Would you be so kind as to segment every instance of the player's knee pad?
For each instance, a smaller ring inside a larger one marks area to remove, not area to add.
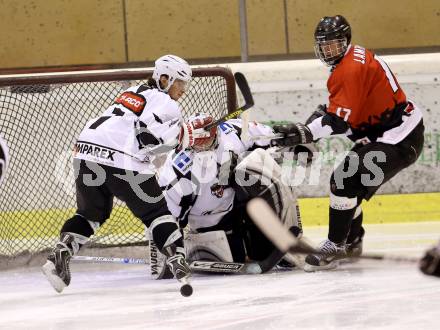
[[[281,167],[276,162],[268,151],[263,149],[256,149],[241,161],[235,169],[235,189],[237,198],[239,202],[243,203],[257,197],[263,198],[272,208],[287,227],[296,226],[301,228],[301,224],[299,210],[295,196],[291,188],[282,181]]]
[[[80,215],[79,214],[75,214],[72,218],[68,219],[64,224],[61,230],[61,232],[68,232],[78,234],[88,238],[89,237],[94,234],[95,230],[96,227],[97,229],[97,223],[88,221],[87,219]]]
[[[330,180],[330,191],[333,195],[337,196],[341,196],[351,198],[357,198],[361,201],[365,197],[367,193],[366,189],[362,184],[358,173],[353,174],[353,175],[342,178],[340,176],[337,169],[332,174]]]
[[[217,231],[213,231],[202,233],[189,233],[185,238],[184,243],[187,259],[191,261],[199,260],[210,261],[233,262],[234,260],[232,253],[226,234],[222,229]]]
[[[171,215],[167,205],[165,198],[164,198],[150,207],[148,209],[148,213],[147,213],[140,217],[141,221],[143,222],[145,226],[150,227],[154,221],[165,216]]]
[[[150,232],[150,236],[157,246],[161,251],[168,246],[175,244],[179,247],[183,247],[182,235],[175,219],[172,215],[168,214],[159,217],[153,220],[149,228]]]

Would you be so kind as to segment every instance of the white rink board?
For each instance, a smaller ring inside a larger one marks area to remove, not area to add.
[[[71,285],[60,296],[48,284],[38,268],[0,272],[0,329],[230,329],[436,329],[440,328],[438,313],[440,309],[440,278],[427,277],[420,273],[415,264],[395,263],[380,261],[362,261],[354,264],[347,264],[334,271],[311,273],[300,271],[282,272],[259,275],[233,276],[197,276],[193,279],[194,293],[189,299],[179,296],[177,282],[173,280],[154,281],[148,276],[146,266],[72,264],[73,277]],[[440,223],[419,223],[399,225],[367,225],[365,251],[370,252],[386,252],[398,255],[420,255],[427,247],[438,239]],[[316,242],[324,237],[327,228],[308,229],[307,236]]]

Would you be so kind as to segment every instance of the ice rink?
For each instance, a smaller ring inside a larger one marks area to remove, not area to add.
[[[188,298],[180,296],[177,282],[173,280],[154,281],[149,277],[146,265],[120,265],[72,264],[72,284],[61,294],[56,293],[43,276],[39,268],[28,268],[0,272],[0,329],[238,329],[440,329],[440,278],[427,277],[419,272],[416,264],[363,260],[356,263],[341,265],[337,270],[314,273],[305,273],[301,270],[278,272],[261,275],[195,275],[193,279],[194,294]],[[418,256],[440,238],[440,223],[366,225],[365,252],[405,256]],[[305,228],[306,235],[317,243],[325,236],[327,228]]]

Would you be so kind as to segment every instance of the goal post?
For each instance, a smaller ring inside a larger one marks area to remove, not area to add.
[[[0,76],[0,133],[7,142],[10,150],[10,164],[6,178],[0,189],[0,257],[9,258],[25,254],[34,254],[51,248],[58,238],[59,231],[64,222],[73,215],[76,205],[72,163],[72,150],[76,139],[88,120],[99,116],[115,99],[124,90],[131,86],[146,82],[152,75],[152,69],[126,69],[39,73]],[[205,112],[217,118],[234,111],[237,105],[235,83],[232,72],[228,69],[220,67],[193,68],[193,78],[190,89],[179,101],[182,107],[184,117],[197,112]],[[134,217],[121,201],[115,199],[114,208],[110,218],[96,233],[91,239],[90,246],[138,244],[145,242],[144,228],[141,222]]]

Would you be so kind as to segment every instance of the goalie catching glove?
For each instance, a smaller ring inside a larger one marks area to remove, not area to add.
[[[208,130],[205,130],[204,127],[205,127],[213,122],[213,117],[208,115],[202,114],[197,114],[189,119],[189,121],[182,124],[181,131],[179,137],[179,145],[180,149],[194,148],[196,152],[197,151],[209,150],[214,143],[216,139],[217,127],[215,126]]]
[[[308,144],[313,142],[313,136],[311,132],[308,127],[300,123],[288,123],[290,124],[277,125],[273,126],[274,131],[279,134],[281,134],[284,136],[281,138],[276,140],[276,144],[279,146],[294,146],[300,144]]]

